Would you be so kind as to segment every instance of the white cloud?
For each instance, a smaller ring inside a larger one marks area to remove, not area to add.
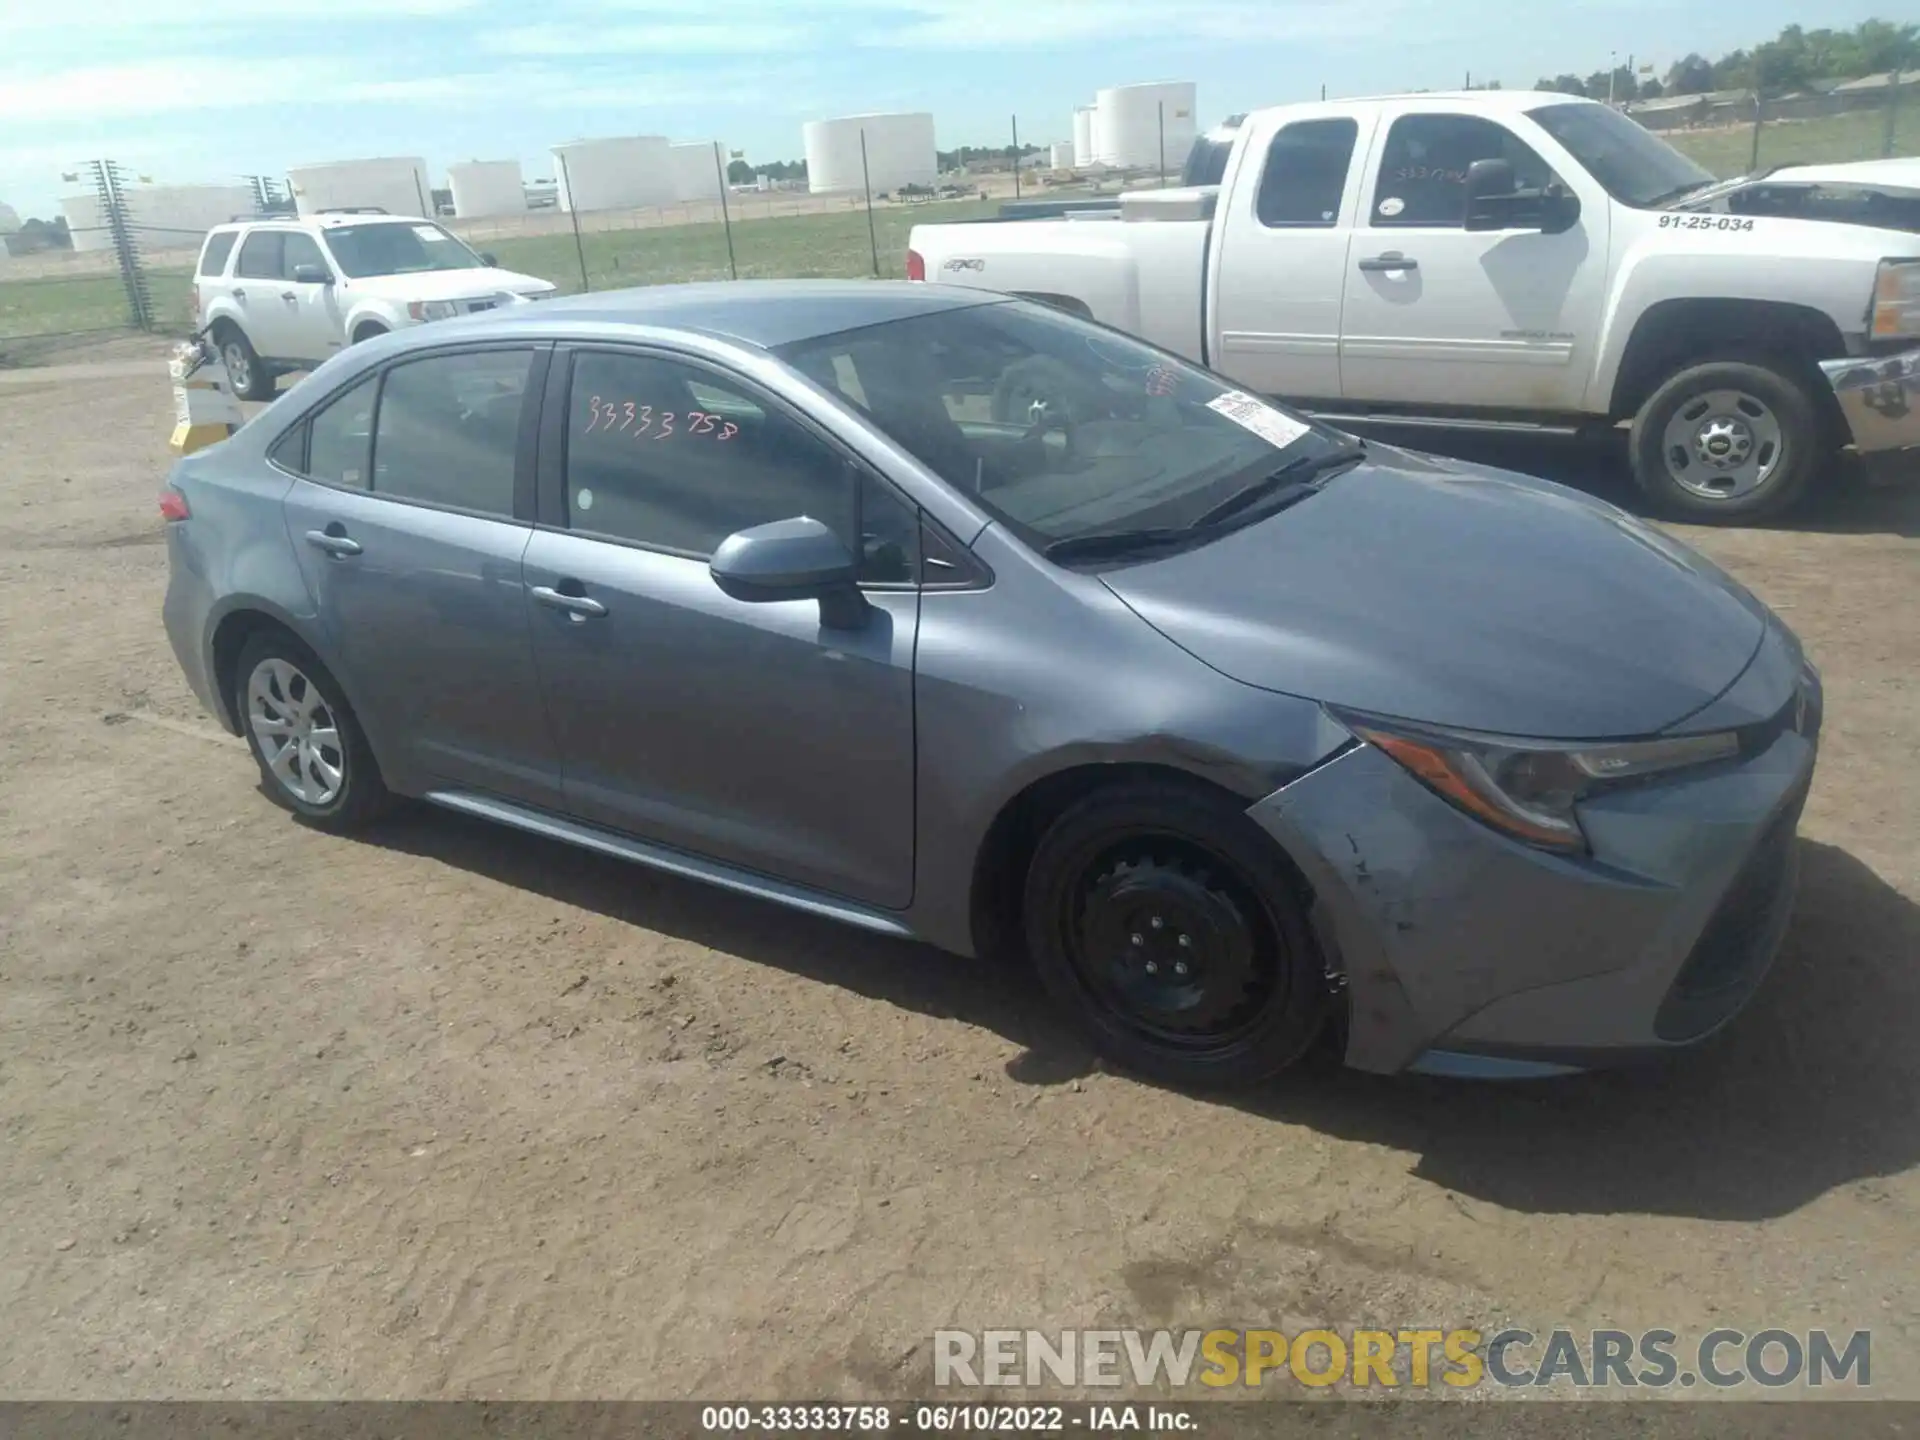
[[[311,67],[304,62],[268,59],[234,67],[215,84],[209,84],[206,65],[192,59],[157,59],[123,64],[88,66],[43,73],[0,73],[0,118],[46,123],[51,117],[123,117],[283,103],[311,78]]]
[[[637,24],[604,21],[569,25],[546,24],[512,27],[480,34],[475,40],[479,48],[490,53],[523,56],[562,56],[680,54],[721,54],[779,51],[804,47],[815,42],[817,33],[805,27],[775,21],[759,24],[661,22]]]

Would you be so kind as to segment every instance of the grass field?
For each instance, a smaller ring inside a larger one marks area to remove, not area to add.
[[[874,272],[866,211],[854,210],[737,221],[732,228],[740,277],[866,277]],[[728,277],[726,234],[719,224],[698,223],[584,235],[581,243],[591,289]],[[127,302],[116,274],[72,278],[0,280],[0,363],[6,363],[10,340],[126,326]],[[1857,160],[1881,154],[1886,117],[1873,111],[1812,120],[1771,122],[1761,131],[1760,164],[1767,165],[1824,160]],[[961,201],[913,206],[883,206],[872,212],[881,276],[900,276],[910,227],[924,221],[973,219],[997,213],[999,201]],[[551,279],[569,292],[581,289],[581,259],[571,232],[485,241],[503,266]],[[1670,133],[1668,140],[1720,176],[1745,173],[1752,154],[1752,130],[1744,128]],[[156,321],[163,330],[183,331],[191,324],[190,275],[184,270],[161,270],[148,277]],[[1898,115],[1894,154],[1920,155],[1920,105],[1911,105]]]
[[[1863,111],[1811,120],[1770,122],[1761,128],[1759,164],[1763,166],[1803,163],[1859,160],[1880,157],[1884,145],[1886,118],[1882,111]],[[1751,127],[1696,132],[1668,131],[1664,138],[1715,174],[1727,178],[1746,173],[1752,168],[1753,136]],[[1908,104],[1897,114],[1893,153],[1900,156],[1920,154],[1920,104]]]

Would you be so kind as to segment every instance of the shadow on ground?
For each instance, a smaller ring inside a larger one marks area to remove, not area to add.
[[[1549,479],[1598,496],[1641,515],[1672,521],[1675,517],[1654,513],[1630,479],[1624,437],[1616,434],[1600,440],[1516,432],[1452,430],[1430,427],[1377,425],[1371,423],[1357,428],[1363,435],[1409,449],[1422,450]],[[1869,486],[1851,462],[1843,462],[1817,485],[1805,503],[1781,519],[1750,524],[1743,528],[1833,534],[1888,534],[1920,538],[1920,466],[1908,481]]]
[[[1920,1161],[1920,908],[1840,848],[1803,840],[1800,900],[1778,963],[1748,1011],[1706,1046],[1643,1070],[1507,1085],[1364,1076],[1327,1063],[1310,1063],[1274,1085],[1248,1095],[1191,1097],[1191,1104],[1229,1104],[1260,1116],[1416,1154],[1416,1173],[1455,1192],[1520,1211],[1547,1213],[1651,1213],[1722,1219],[1764,1219],[1794,1211],[1831,1189],[1905,1172]],[[1019,963],[963,960],[476,821],[422,809],[405,813],[376,832],[377,842],[624,921],[925,1014],[983,1027],[1023,1047],[1006,1071],[1019,1084],[1058,1085],[1091,1072],[1096,1060],[1052,1011],[1031,974]]]

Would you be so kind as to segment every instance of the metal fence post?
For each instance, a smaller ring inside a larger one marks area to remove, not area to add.
[[[1754,93],[1754,118],[1749,169],[1750,173],[1758,170],[1761,144],[1761,134],[1764,122],[1764,99],[1757,86]]]
[[[875,227],[865,131],[863,126],[860,132],[863,178],[863,185],[869,228],[873,273],[876,279],[881,275],[877,246],[877,232]]]
[[[1021,195],[1021,156],[1018,135],[1017,114],[1012,119],[1012,148],[1014,191],[1014,197],[1017,201]]]
[[[1902,71],[1897,63],[1891,72],[1882,149],[1882,158],[1891,158],[1895,153],[1897,118]]]
[[[581,233],[578,208],[571,191],[569,168],[564,154],[556,153],[561,176],[561,192],[565,197],[574,235],[582,288],[583,293],[591,290]]]
[[[1158,127],[1159,173],[1160,184],[1163,189],[1166,185],[1165,122],[1165,102],[1158,103]]]
[[[723,162],[720,143],[715,141],[713,146],[727,248],[731,279],[738,280],[738,272],[731,226],[729,200],[729,181]]]

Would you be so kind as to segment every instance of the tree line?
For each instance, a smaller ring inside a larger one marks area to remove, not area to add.
[[[1846,30],[1788,25],[1774,38],[1750,49],[1737,49],[1711,60],[1694,51],[1670,65],[1664,77],[1638,75],[1629,65],[1595,71],[1584,78],[1571,73],[1537,80],[1535,88],[1604,100],[1626,101],[1727,90],[1755,90],[1772,95],[1794,93],[1820,81],[1838,81],[1920,67],[1920,25],[1873,19]]]

